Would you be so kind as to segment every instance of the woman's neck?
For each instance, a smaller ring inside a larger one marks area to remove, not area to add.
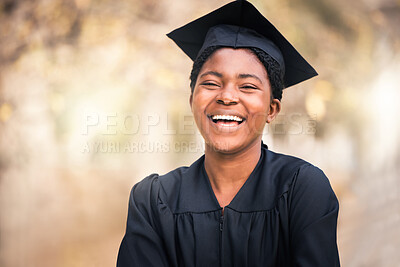
[[[246,181],[258,163],[261,153],[261,142],[256,142],[252,146],[245,150],[240,152],[231,154],[221,153],[206,147],[205,160],[205,168],[215,195],[221,207],[223,207],[229,204]]]

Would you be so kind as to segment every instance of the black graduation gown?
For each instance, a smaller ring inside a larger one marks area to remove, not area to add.
[[[130,197],[126,232],[120,247],[117,263],[117,267],[134,266],[142,267],[183,266],[237,266],[241,267],[252,266],[297,266],[328,267],[340,265],[336,241],[336,234],[338,210],[338,202],[327,178],[320,169],[300,159],[272,152],[263,145],[260,160],[248,179],[229,205],[225,207],[223,215],[204,168],[204,155],[189,167],[182,167],[162,176],[155,174],[149,176],[133,187]]]

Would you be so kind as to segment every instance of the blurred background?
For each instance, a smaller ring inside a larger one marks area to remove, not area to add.
[[[195,128],[189,105],[189,76],[192,62],[164,34],[230,1],[162,0],[0,0],[0,266],[114,266],[119,245],[124,233],[129,192],[133,184],[154,172],[162,174],[182,165],[188,165],[203,154],[202,139]],[[284,91],[283,109],[276,121],[265,129],[264,140],[272,150],[304,158],[323,169],[329,178],[341,204],[338,233],[338,241],[342,265],[354,267],[399,266],[400,258],[400,104],[400,0],[251,0],[253,4],[270,20],[320,73],[318,77]]]

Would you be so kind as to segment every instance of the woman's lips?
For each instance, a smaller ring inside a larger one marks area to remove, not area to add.
[[[236,126],[242,123],[242,122],[246,120],[242,117],[238,115],[220,114],[217,114],[213,115],[208,115],[207,117],[212,120],[213,123],[221,125],[230,126]]]
[[[240,117],[235,115],[212,115],[211,117],[214,122],[219,121],[236,122],[240,123],[243,122],[243,118]]]

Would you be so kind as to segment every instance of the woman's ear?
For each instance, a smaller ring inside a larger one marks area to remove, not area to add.
[[[281,102],[277,99],[272,99],[269,110],[266,123],[271,123],[275,118],[277,116],[281,109]]]
[[[193,94],[191,93],[189,100],[190,105],[191,109],[192,109],[192,108]]]

